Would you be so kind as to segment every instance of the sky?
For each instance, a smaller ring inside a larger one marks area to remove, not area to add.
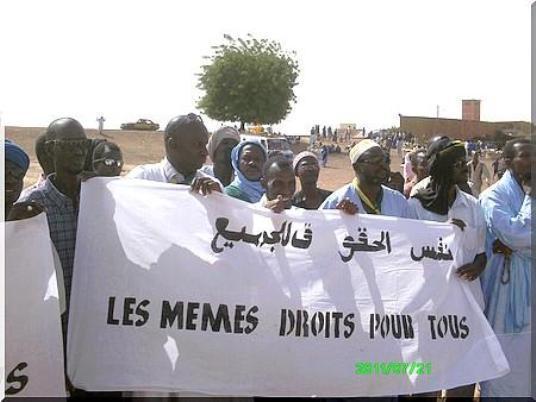
[[[87,128],[96,128],[98,115],[106,117],[105,128],[114,129],[124,122],[148,117],[164,126],[173,116],[198,111],[195,104],[203,93],[195,87],[204,56],[212,53],[211,46],[222,44],[224,33],[236,37],[252,36],[279,41],[286,51],[296,50],[301,72],[295,90],[297,101],[289,115],[275,129],[289,134],[308,133],[313,124],[337,126],[341,123],[354,123],[369,130],[399,126],[398,114],[435,117],[439,105],[439,117],[461,118],[461,99],[481,99],[481,119],[490,121],[519,120],[530,121],[531,70],[530,1],[524,0],[347,0],[278,0],[262,1],[242,0],[150,1],[90,0],[3,0],[0,4],[0,118],[3,125],[46,126],[55,118],[69,116],[76,118]],[[222,124],[204,117],[208,127],[212,131]]]

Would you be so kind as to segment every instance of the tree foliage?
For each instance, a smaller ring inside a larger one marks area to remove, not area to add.
[[[299,68],[298,64],[295,58],[296,52],[288,53],[282,50],[281,45],[277,42],[264,39],[257,40],[248,34],[247,39],[235,39],[228,35],[224,35],[225,41],[222,45],[212,47],[215,53],[211,56],[204,56],[211,62],[202,66],[197,87],[205,92],[198,103],[198,107],[210,118],[221,121],[240,121],[243,129],[244,123],[267,124],[274,124],[279,122],[287,116],[291,109],[291,104],[297,100],[293,90],[297,83]]]

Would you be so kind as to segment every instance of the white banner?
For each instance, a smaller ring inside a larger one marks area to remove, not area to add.
[[[46,216],[44,213],[30,219],[5,223],[5,304],[5,357],[6,361],[5,378],[5,396],[30,397],[34,396],[65,397],[65,387],[64,364],[58,291],[52,253],[52,248]]]
[[[405,394],[450,388],[504,375],[509,367],[495,337],[467,284],[455,275],[458,239],[452,225],[367,215],[347,216],[338,211],[287,211],[281,215],[219,194],[204,197],[190,194],[188,187],[144,181],[119,179],[91,179],[83,187],[71,304],[67,369],[74,386],[93,391],[133,390],[199,392],[223,396],[371,396]]]

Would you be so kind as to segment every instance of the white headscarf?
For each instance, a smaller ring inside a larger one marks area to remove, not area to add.
[[[303,151],[294,157],[293,162],[293,169],[295,173],[298,165],[301,160],[307,157],[311,157],[318,161],[318,158],[316,154],[310,151]]]
[[[351,164],[354,165],[362,154],[368,150],[376,147],[381,148],[379,144],[374,141],[370,139],[365,139],[363,140],[362,140],[353,147],[350,152],[349,157],[350,155]]]

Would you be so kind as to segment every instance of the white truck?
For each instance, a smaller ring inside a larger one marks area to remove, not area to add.
[[[258,135],[253,135],[241,134],[241,141],[252,141],[257,142],[264,146],[269,156],[276,151],[281,152],[282,155],[291,160],[294,158],[294,155],[289,142],[286,138],[282,137],[270,137]]]

